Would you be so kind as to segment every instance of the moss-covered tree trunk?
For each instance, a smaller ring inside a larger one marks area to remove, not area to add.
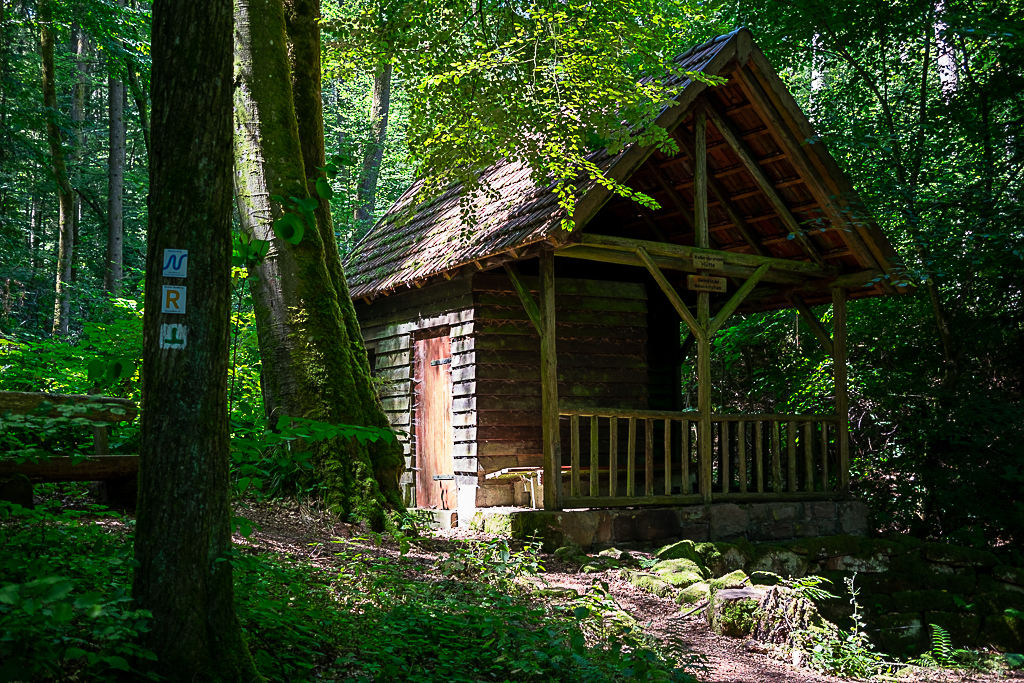
[[[307,1],[289,3],[288,18],[295,40],[289,46],[284,4],[279,0],[267,3],[235,0],[235,137],[236,191],[243,227],[250,236],[272,242],[267,256],[256,267],[252,286],[263,371],[264,404],[270,417],[303,417],[331,423],[385,427],[389,424],[371,387],[366,355],[345,283],[326,200],[318,197],[315,230],[307,230],[297,245],[276,237],[272,225],[285,208],[269,199],[272,195],[305,199],[311,196],[317,166],[324,166],[322,111],[320,101],[318,5]],[[360,444],[356,441],[334,440],[313,444],[317,465],[326,485],[328,504],[344,513],[356,512],[378,528],[383,525],[386,510],[402,507],[397,478],[404,463],[398,444]]]
[[[158,0],[153,7],[152,52],[153,123],[150,180],[142,384],[142,430],[133,594],[137,607],[153,612],[152,630],[142,635],[144,644],[158,655],[156,670],[169,681],[249,682],[261,680],[250,657],[234,607],[231,562],[231,529],[228,480],[229,458],[227,387],[231,280],[232,122],[232,8],[229,0]],[[187,278],[163,278],[163,249],[187,249]],[[185,285],[184,314],[161,313],[164,285]],[[185,344],[161,348],[161,339],[184,339]],[[183,325],[185,329],[169,336],[168,324]]]
[[[55,34],[53,24],[51,0],[41,0],[38,7],[38,15],[41,28],[40,44],[42,67],[42,88],[52,173],[56,184],[59,204],[58,242],[54,313],[52,331],[53,335],[67,335],[70,312],[70,287],[72,271],[72,255],[74,244],[74,198],[68,175],[63,149],[63,136],[57,122],[58,115],[54,55]]]

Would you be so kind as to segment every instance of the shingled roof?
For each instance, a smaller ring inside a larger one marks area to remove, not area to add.
[[[849,207],[858,204],[853,188],[820,143],[809,154],[790,147],[813,136],[810,125],[786,91],[781,97],[788,125],[779,121],[779,110],[765,111],[750,93],[753,65],[761,79],[773,84],[776,100],[785,89],[744,28],[692,48],[674,60],[679,70],[726,76],[730,83],[716,88],[681,76],[675,106],[667,107],[656,122],[669,130],[693,127],[693,106],[701,94],[745,143],[765,173],[757,179],[708,120],[708,165],[716,195],[711,197],[709,213],[713,248],[828,264],[836,273],[870,272],[878,274],[877,282],[858,295],[892,292],[885,276],[892,268],[895,252],[875,224]],[[594,183],[583,186],[573,219],[577,227],[570,236],[561,229],[564,213],[550,187],[536,184],[532,170],[523,163],[503,162],[484,170],[480,180],[493,191],[475,198],[473,224],[464,223],[459,200],[464,188],[457,185],[431,201],[422,201],[422,182],[416,182],[362,239],[345,261],[352,298],[370,298],[406,287],[419,286],[436,276],[451,277],[458,268],[482,269],[544,249],[567,246],[582,239],[582,231],[637,237],[692,246],[693,168],[684,146],[673,158],[634,143],[615,156],[602,149],[589,156],[612,177],[657,199],[662,209],[652,213]],[[797,220],[803,233],[790,236]],[[808,175],[827,175],[828,182],[812,179]],[[776,190],[763,186],[766,177]],[[835,200],[842,194],[843,207]]]

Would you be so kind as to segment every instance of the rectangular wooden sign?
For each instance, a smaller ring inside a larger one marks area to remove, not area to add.
[[[723,257],[716,255],[701,253],[693,253],[693,262],[695,267],[699,270],[722,270],[724,263]]]
[[[689,290],[701,292],[727,292],[727,287],[726,278],[718,277],[695,275],[687,275],[687,286]]]

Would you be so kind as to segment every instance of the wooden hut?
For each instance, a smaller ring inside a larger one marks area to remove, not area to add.
[[[681,153],[668,157],[650,147],[632,146],[613,156],[602,150],[592,156],[614,179],[656,198],[662,208],[652,212],[595,184],[583,190],[570,234],[559,226],[563,217],[550,190],[533,184],[529,168],[506,162],[483,173],[498,197],[477,202],[474,223],[466,226],[460,217],[458,186],[431,202],[416,203],[420,185],[414,185],[356,247],[345,266],[374,372],[384,382],[383,403],[396,428],[405,431],[408,469],[404,478],[410,503],[423,508],[453,509],[521,503],[506,477],[514,476],[536,496],[531,504],[548,509],[752,500],[808,500],[844,496],[848,490],[845,301],[900,292],[896,252],[861,206],[855,192],[745,28],[693,48],[675,60],[682,69],[725,77],[728,84],[712,87],[689,80],[658,120],[678,141]],[[710,339],[732,313],[783,309],[796,309],[835,360],[835,411],[821,415],[712,414],[710,385]],[[681,410],[679,367],[683,355],[696,351],[699,389],[697,410]],[[833,330],[826,332],[809,307],[826,302],[833,305]]]

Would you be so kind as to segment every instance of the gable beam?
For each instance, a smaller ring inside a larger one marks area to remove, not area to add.
[[[747,145],[742,139],[730,120],[724,117],[710,99],[705,99],[706,108],[719,132],[737,155],[757,184],[773,206],[780,218],[811,260],[820,265],[825,265],[825,261],[809,239],[787,206]]]

